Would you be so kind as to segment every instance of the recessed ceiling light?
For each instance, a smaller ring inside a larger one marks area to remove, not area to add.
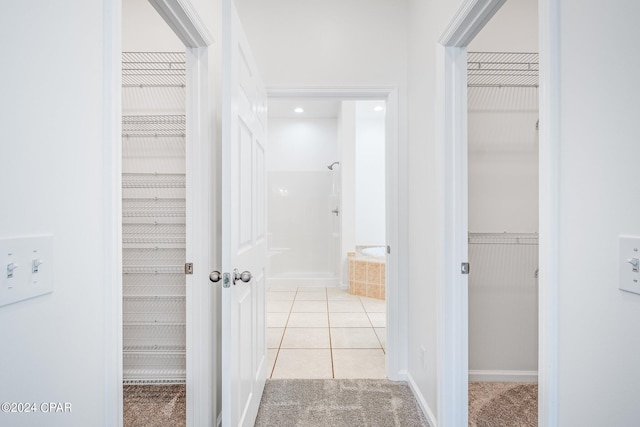
[[[382,105],[379,105],[375,106],[373,110],[376,112],[380,112],[384,110],[384,107]]]
[[[294,109],[294,112],[299,113],[303,113],[304,111],[304,109],[300,107],[298,107]]]

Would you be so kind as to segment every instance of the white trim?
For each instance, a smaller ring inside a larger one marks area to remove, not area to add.
[[[187,137],[186,150],[187,185],[186,190],[187,204],[186,233],[187,239],[186,258],[195,265],[193,275],[187,275],[186,292],[186,328],[187,426],[212,425],[216,417],[216,407],[210,403],[216,401],[216,322],[214,305],[213,286],[208,279],[209,273],[212,269],[213,253],[212,230],[213,216],[211,188],[213,156],[210,141],[209,103],[208,64],[208,48],[186,48],[186,67],[187,73],[186,96]]]
[[[558,107],[560,98],[559,79],[559,15],[559,0],[539,0],[539,48],[540,52],[539,77],[539,117],[540,121],[539,140],[539,276],[538,284],[539,288],[539,343],[538,366],[539,372],[538,425],[544,427],[556,427],[558,423],[558,259],[558,184],[559,134],[560,120]]]
[[[103,112],[104,188],[104,254],[105,270],[104,284],[105,334],[104,341],[105,385],[104,396],[105,412],[103,425],[118,427],[123,425],[123,376],[122,297],[122,172],[121,132],[122,116],[121,92],[122,64],[121,66],[122,11],[121,0],[104,1],[104,48]]]
[[[386,210],[387,226],[386,233],[387,243],[391,248],[391,252],[387,257],[387,286],[386,291],[387,317],[387,340],[386,369],[388,378],[395,380],[402,378],[402,372],[407,368],[408,326],[408,317],[406,308],[408,304],[407,232],[406,221],[400,221],[400,212],[408,212],[407,176],[406,139],[402,133],[399,95],[397,87],[382,85],[365,86],[343,86],[268,87],[267,92],[269,98],[289,98],[294,97],[313,98],[368,99],[386,99],[387,107],[386,132]]]
[[[406,380],[416,399],[423,413],[427,419],[428,425],[431,427],[437,427],[437,420],[426,400],[420,391],[420,389],[411,375],[407,373],[405,373]]]
[[[441,190],[441,226],[442,258],[440,262],[441,271],[438,282],[438,329],[437,333],[438,351],[438,413],[441,426],[467,425],[468,371],[468,276],[460,274],[460,264],[467,261],[467,236],[466,123],[466,52],[464,48],[438,46],[438,77],[442,84],[438,84],[438,125],[439,177],[444,186]]]
[[[187,48],[195,48],[210,46],[214,40],[196,10],[192,5],[189,0],[149,0],[150,4],[152,5]]]
[[[504,370],[506,371],[498,370],[469,370],[469,381],[478,382],[538,382],[538,371],[512,371]]]
[[[462,5],[439,40],[440,44],[447,47],[466,47],[506,1],[507,0],[467,0]]]

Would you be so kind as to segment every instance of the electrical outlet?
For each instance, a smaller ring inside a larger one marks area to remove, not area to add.
[[[423,369],[426,369],[427,366],[426,365],[427,360],[426,349],[424,346],[421,346],[420,349],[420,358],[421,364]]]

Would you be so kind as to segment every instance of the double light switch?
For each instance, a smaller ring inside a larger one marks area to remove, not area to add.
[[[619,236],[619,285],[619,289],[629,292],[640,294],[640,237],[636,236]]]
[[[0,306],[6,305],[52,292],[53,288],[53,271],[52,267],[53,247],[53,238],[50,234],[43,236],[29,236],[14,238],[0,239]]]

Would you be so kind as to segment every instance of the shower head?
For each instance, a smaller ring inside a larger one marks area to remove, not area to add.
[[[333,170],[333,169],[335,165],[339,165],[339,162],[337,161],[335,162],[334,162],[330,165],[328,167],[329,170]]]

